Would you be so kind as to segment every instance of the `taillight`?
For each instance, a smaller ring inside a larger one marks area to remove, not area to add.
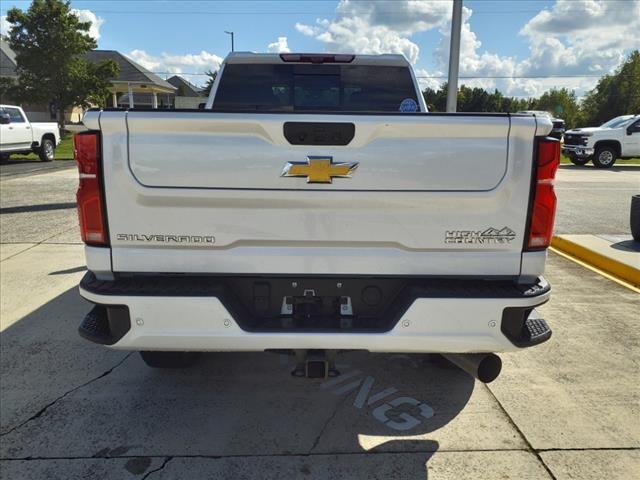
[[[319,64],[326,63],[350,63],[355,59],[355,55],[347,54],[306,54],[284,53],[279,55],[283,62],[294,62],[315,63]]]
[[[552,238],[556,205],[556,198],[553,185],[560,158],[560,142],[556,139],[548,137],[539,139],[537,145],[536,174],[534,200],[530,219],[528,243],[528,249],[543,249],[549,246]]]
[[[74,157],[77,163],[79,172],[79,185],[76,196],[81,235],[83,242],[92,245],[104,246],[109,244],[105,224],[104,212],[102,201],[100,175],[101,175],[99,158],[101,150],[99,132],[82,132],[74,136]]]

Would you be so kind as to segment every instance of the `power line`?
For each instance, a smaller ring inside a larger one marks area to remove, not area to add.
[[[537,75],[505,76],[459,76],[460,79],[535,79],[558,78],[600,78],[608,74],[598,74],[600,75],[588,74],[584,75]],[[435,79],[447,79],[446,75],[431,76],[417,75],[416,78]],[[640,78],[640,75],[619,75],[617,76],[628,78]]]
[[[92,10],[92,12],[97,14],[136,15],[330,15],[337,12],[317,11],[275,11],[271,10],[265,11],[199,11],[193,10],[189,11],[183,10],[177,11],[173,10],[169,11],[131,10]],[[528,10],[473,10],[473,15],[496,15],[520,13],[539,13],[543,11],[551,11],[544,9],[530,9]],[[376,13],[387,16],[406,16],[407,12],[401,12],[396,10],[384,11],[377,10]],[[627,11],[628,9],[617,8],[606,11]],[[0,12],[6,13],[9,9],[0,9]]]

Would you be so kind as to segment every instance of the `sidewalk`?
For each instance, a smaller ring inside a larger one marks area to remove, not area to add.
[[[640,243],[635,241],[629,236],[603,235],[563,235],[553,236],[552,247],[566,254],[574,257],[586,263],[635,286],[640,288]]]

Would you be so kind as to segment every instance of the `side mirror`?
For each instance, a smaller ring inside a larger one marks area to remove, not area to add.
[[[7,113],[0,113],[0,124],[4,125],[6,124],[10,124],[10,115]]]

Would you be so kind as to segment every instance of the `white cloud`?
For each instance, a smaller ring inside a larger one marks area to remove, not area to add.
[[[82,22],[91,22],[91,25],[88,34],[97,41],[100,37],[100,29],[104,22],[104,18],[98,17],[93,11],[86,9],[81,10],[77,9],[72,9],[71,12],[77,16]]]
[[[529,55],[523,59],[501,55],[482,48],[482,43],[471,27],[472,10],[464,7],[461,37],[460,76],[499,77],[532,77],[550,75],[599,75],[610,73],[618,66],[630,49],[640,47],[637,33],[640,29],[640,0],[617,2],[602,0],[558,0],[550,9],[545,8],[531,18],[522,28],[520,34],[528,43]],[[447,75],[450,33],[451,3],[431,0],[410,0],[363,2],[341,0],[336,9],[336,16],[332,19],[317,19],[314,25],[295,24],[296,30],[325,44],[326,51],[365,53],[402,53],[413,65],[417,62],[421,48],[433,54],[436,66],[433,71],[417,70],[417,75],[430,77]],[[461,79],[459,83],[489,89],[498,88],[509,96],[537,96],[552,87],[567,87],[582,95],[596,84],[598,77],[554,77],[550,78],[493,78]],[[441,35],[438,45],[417,45],[411,38],[413,34],[438,28]],[[421,85],[435,87],[445,79],[419,78]]]
[[[443,74],[439,71],[430,72],[425,69],[419,68],[415,70],[415,73],[420,89],[423,90],[426,88],[431,88],[437,90],[440,86],[442,82],[441,78]]]
[[[624,3],[601,0],[587,0],[580,2],[558,0],[550,10],[545,9],[533,17],[521,30],[520,34],[528,39],[530,46],[530,57],[519,64],[519,73],[526,74],[544,75],[561,73],[578,75],[584,73],[601,74],[610,73],[623,59],[627,50],[640,47],[638,36],[640,29],[640,0],[632,0]]]
[[[199,53],[181,55],[163,52],[158,56],[152,55],[143,50],[137,49],[128,53],[127,56],[145,68],[152,72],[156,73],[162,78],[166,78],[174,74],[180,74],[184,78],[196,85],[201,85],[205,83],[208,78],[204,73],[210,70],[214,71],[218,69],[223,61],[222,57],[203,50]]]
[[[451,17],[452,6],[451,2],[444,2],[440,0],[413,0],[375,1],[366,2],[349,0],[341,0],[336,9],[339,18],[344,17],[355,17],[364,19],[369,25],[383,25],[403,35],[410,35],[417,32],[429,30],[438,26]]]
[[[412,64],[417,61],[420,49],[417,44],[407,38],[412,34],[434,28],[447,20],[451,13],[451,3],[434,0],[399,0],[392,2],[359,2],[348,0],[341,0],[336,9],[336,19],[317,19],[315,26],[296,23],[295,28],[302,34],[313,37],[324,43],[327,51],[338,52],[368,54],[394,53],[403,54]]]
[[[327,29],[316,37],[319,40],[323,41],[329,51],[350,53],[354,52],[362,54],[372,54],[393,53],[402,54],[413,64],[418,60],[419,47],[412,41],[393,30],[383,25],[369,25],[365,19],[354,17],[346,17],[329,25]]]
[[[304,35],[308,36],[312,36],[318,34],[319,32],[317,28],[307,25],[299,23],[295,23],[295,29]]]
[[[281,35],[275,42],[268,44],[267,51],[271,53],[288,53],[291,51],[288,45],[287,37]]]
[[[516,62],[513,58],[498,55],[494,53],[480,51],[482,44],[471,27],[470,21],[473,11],[464,6],[461,30],[459,74],[460,77],[508,77],[514,74],[516,67]],[[438,70],[445,75],[448,70],[450,43],[450,21],[440,27],[441,38],[438,45],[433,52]],[[510,93],[517,88],[515,80],[509,79],[501,80],[493,78],[479,78],[475,79],[460,79],[459,84],[490,89],[498,87],[505,93]]]
[[[151,71],[160,71],[162,60],[158,57],[154,57],[143,50],[135,49],[128,53],[127,56],[139,64],[143,67]]]
[[[532,18],[522,29],[521,33],[532,38],[545,35],[565,39],[573,44],[585,43],[591,46],[595,45],[622,49],[637,48],[639,44],[637,32],[640,27],[640,0],[629,0],[625,2],[617,2],[605,0],[584,0],[577,2],[570,0],[557,0],[551,10],[544,9]]]
[[[224,58],[203,50],[199,53],[195,54],[176,55],[172,54],[162,53],[162,62],[172,68],[183,68],[192,67],[199,71],[198,72],[211,69],[215,70],[218,69]]]
[[[519,34],[529,42],[529,57],[516,64],[515,75],[520,76],[577,75],[594,75],[594,77],[534,78],[517,82],[525,94],[538,95],[552,87],[565,87],[575,90],[579,97],[595,86],[600,75],[611,73],[624,59],[628,50],[640,46],[637,33],[640,29],[640,0],[631,0],[627,2],[612,2],[604,0],[586,0],[579,2],[568,0],[559,0],[549,9],[543,9],[524,25]]]
[[[83,10],[73,9],[70,11],[77,16],[82,22],[91,22],[91,25],[88,34],[97,41],[100,37],[100,29],[105,20],[94,13],[90,10],[86,9]],[[10,27],[11,26],[7,20],[7,16],[3,14],[0,18],[0,34],[7,35]]]
[[[7,20],[7,16],[6,15],[2,15],[1,17],[0,15],[0,34],[4,35],[8,35],[8,33],[10,26],[11,26]]]

